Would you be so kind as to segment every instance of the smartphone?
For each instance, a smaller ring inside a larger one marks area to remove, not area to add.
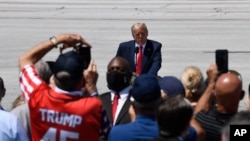
[[[250,97],[250,83],[248,86],[248,94]]]
[[[228,50],[224,49],[217,49],[215,52],[216,65],[217,65],[219,73],[223,73],[228,72]]]
[[[82,58],[84,62],[84,69],[86,69],[89,65],[91,58],[91,48],[89,47],[81,46],[79,49],[79,53]]]

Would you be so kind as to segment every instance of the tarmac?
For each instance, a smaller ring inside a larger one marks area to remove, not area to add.
[[[160,76],[171,75],[178,77],[182,71],[186,66],[193,65],[198,66],[202,71],[206,79],[206,70],[211,63],[215,63],[215,49],[229,49],[229,69],[234,69],[241,73],[243,80],[243,87],[248,96],[248,85],[250,82],[250,47],[250,0],[144,0],[51,0],[45,0],[41,1],[29,0],[0,0],[0,38],[1,42],[0,53],[0,75],[4,80],[7,91],[5,96],[2,100],[3,107],[7,110],[11,110],[11,104],[20,93],[18,78],[19,74],[18,63],[18,57],[23,53],[35,45],[42,41],[48,40],[51,36],[63,33],[77,33],[82,35],[86,40],[92,44],[92,58],[95,60],[99,74],[98,87],[99,93],[107,92],[106,77],[106,68],[109,61],[116,53],[117,48],[120,42],[131,40],[132,38],[130,29],[131,25],[137,22],[143,22],[147,24],[149,31],[149,39],[157,40],[162,43],[162,67],[159,73]],[[60,52],[56,48],[45,56],[43,60],[54,60]],[[242,101],[239,107],[244,110],[245,106]]]

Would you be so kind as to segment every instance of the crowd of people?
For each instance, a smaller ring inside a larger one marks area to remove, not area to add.
[[[83,37],[77,34],[60,34],[52,37],[36,45],[32,48],[21,55],[19,59],[19,65],[20,73],[19,77],[21,93],[13,103],[11,112],[7,111],[0,105],[0,141],[58,141],[137,141],[141,140],[150,141],[229,141],[230,137],[229,132],[231,124],[250,124],[249,119],[250,111],[246,110],[242,111],[238,111],[239,102],[243,99],[245,93],[242,87],[243,83],[240,73],[234,70],[229,70],[223,73],[219,73],[217,65],[213,63],[208,67],[205,77],[197,66],[187,66],[178,77],[169,75],[163,76],[157,75],[162,63],[161,52],[161,43],[147,38],[148,34],[148,30],[145,23],[134,23],[131,28],[132,36],[134,40],[123,42],[119,45],[116,54],[107,64],[106,79],[109,91],[99,94],[97,85],[98,77],[97,66],[92,59],[89,61],[81,52],[81,48],[91,48],[91,44],[86,41]],[[53,49],[58,47],[59,44],[61,53],[55,61],[44,61],[43,57]],[[4,81],[0,77],[0,101],[4,97],[5,93]],[[250,107],[249,97],[247,97],[246,104]],[[69,51],[65,52],[62,51],[69,48],[73,49]]]

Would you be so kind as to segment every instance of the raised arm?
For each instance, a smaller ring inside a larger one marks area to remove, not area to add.
[[[218,72],[216,64],[211,64],[207,70],[207,75],[208,83],[207,87],[205,91],[199,100],[194,110],[194,114],[192,119],[191,120],[191,126],[194,127],[197,133],[197,141],[204,141],[205,137],[205,132],[201,126],[195,118],[195,116],[199,111],[204,110],[208,110],[210,108],[212,100],[213,100],[213,93],[216,79],[217,79]]]
[[[40,43],[36,45],[31,49],[26,52],[20,56],[19,61],[19,68],[22,69],[25,65],[34,64],[44,56],[48,52],[59,44],[63,44],[62,50],[63,49],[70,47],[73,47],[78,43],[84,44],[88,46],[90,46],[80,35],[76,34],[60,34],[49,40],[45,41]]]
[[[215,95],[213,95],[216,79],[217,79],[218,71],[216,64],[211,64],[207,70],[208,83],[207,87],[205,91],[202,95],[197,104],[194,110],[194,114],[195,114],[200,111],[202,110],[206,110],[206,111],[210,108],[212,101],[214,97],[213,96]]]

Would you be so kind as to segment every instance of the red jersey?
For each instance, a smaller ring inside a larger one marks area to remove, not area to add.
[[[99,133],[101,128],[101,124],[102,104],[100,100],[95,97],[87,97],[83,98],[82,96],[71,95],[70,93],[60,93],[56,91],[50,87],[38,77],[36,70],[33,65],[29,65],[24,67],[20,75],[20,86],[23,93],[25,97],[28,101],[30,112],[30,118],[32,134],[32,140],[35,141],[45,140],[54,141],[99,141]]]

